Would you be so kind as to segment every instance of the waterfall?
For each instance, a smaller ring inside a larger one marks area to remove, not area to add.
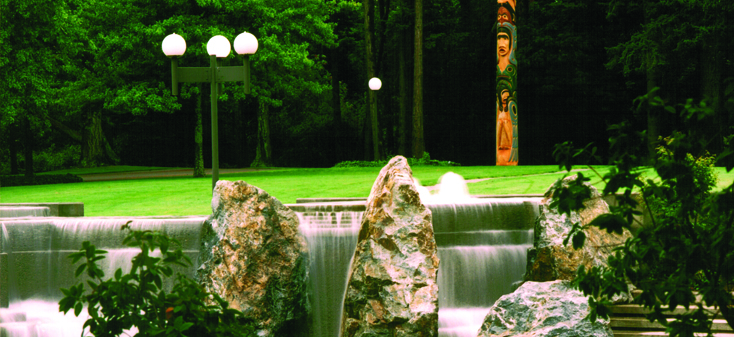
[[[9,308],[0,310],[0,336],[23,337],[75,337],[80,335],[85,316],[75,317],[71,311],[66,316],[58,312],[58,302],[62,296],[60,288],[68,288],[84,279],[74,277],[75,268],[68,256],[81,248],[83,241],[89,241],[99,249],[108,251],[105,259],[98,261],[106,276],[111,278],[116,269],[130,270],[132,257],[138,254],[140,250],[124,247],[121,242],[129,232],[121,230],[126,223],[132,230],[155,230],[163,232],[179,241],[185,254],[191,258],[194,265],[189,268],[173,268],[179,272],[193,277],[199,250],[201,227],[206,217],[154,218],[120,217],[108,218],[45,218],[1,219],[2,235],[2,253],[7,254],[8,270],[3,272],[8,274],[7,283],[2,285],[9,289]]]
[[[489,308],[500,296],[514,291],[513,284],[521,280],[525,270],[527,249],[532,243],[534,221],[538,214],[537,208],[538,198],[496,198],[492,199],[472,199],[460,204],[442,203],[426,204],[433,214],[434,229],[440,261],[438,276],[439,292],[439,337],[475,336]],[[300,229],[306,238],[311,255],[310,282],[312,310],[310,336],[338,336],[349,267],[356,245],[363,207],[344,208],[341,204],[329,204],[309,205],[288,205],[297,212],[300,222]]]
[[[8,218],[31,217],[45,217],[50,216],[51,212],[49,207],[41,206],[0,206],[0,218]]]
[[[317,206],[297,213],[300,223],[300,231],[305,236],[309,249],[310,260],[309,285],[312,312],[310,322],[310,336],[338,336],[340,327],[343,303],[350,263],[355,250],[359,228],[363,213],[359,211],[344,211],[336,212],[327,208]]]
[[[440,261],[438,276],[439,296],[439,337],[467,337],[476,335],[490,307],[500,296],[512,292],[516,283],[521,281],[525,271],[527,250],[533,243],[533,225],[538,213],[537,206],[538,198],[497,198],[495,199],[473,199],[459,204],[449,203],[427,204],[433,215],[434,230]]]

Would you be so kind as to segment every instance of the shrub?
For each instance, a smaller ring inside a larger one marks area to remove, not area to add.
[[[81,151],[79,145],[71,145],[57,149],[55,145],[52,144],[50,148],[45,149],[41,152],[34,152],[33,165],[34,163],[34,172],[46,172],[63,169],[74,167],[78,161]]]
[[[99,250],[87,241],[83,242],[81,250],[68,256],[75,262],[85,259],[76,270],[76,277],[81,276],[86,270],[88,293],[83,282],[62,291],[64,296],[59,303],[59,310],[65,313],[72,309],[77,317],[86,305],[89,318],[83,326],[94,336],[119,336],[134,327],[138,330],[137,336],[254,336],[255,332],[250,320],[246,319],[240,311],[229,308],[227,302],[215,294],[209,294],[197,283],[181,274],[177,275],[175,284],[170,292],[164,291],[164,278],[173,276],[173,265],[191,267],[190,259],[184,255],[178,242],[164,234],[152,231],[131,231],[123,242],[125,246],[138,248],[142,251],[133,258],[131,271],[125,274],[118,268],[113,277],[106,279],[104,273],[96,263],[103,258],[107,251]]]
[[[71,183],[83,182],[83,179],[79,176],[67,173],[62,175],[35,175],[27,178],[25,175],[10,175],[0,176],[0,186],[6,187],[15,186],[40,185],[54,184]]]
[[[646,146],[646,132],[636,131],[629,122],[611,126],[610,148],[612,169],[601,178],[606,182],[604,195],[617,194],[618,206],[610,207],[612,213],[595,219],[589,224],[611,232],[621,232],[623,228],[630,228],[635,215],[642,214],[637,210],[638,202],[630,193],[635,189],[641,192],[644,202],[649,206],[652,225],[641,228],[635,237],[629,239],[609,257],[607,266],[586,270],[581,266],[574,282],[588,297],[591,310],[590,319],[595,322],[597,316],[606,317],[610,314],[608,307],[615,295],[628,292],[630,283],[642,292],[634,302],[652,310],[646,317],[667,327],[667,332],[672,336],[693,336],[695,332],[710,332],[712,327],[707,307],[713,307],[720,312],[730,326],[734,325],[734,296],[731,291],[734,283],[734,183],[719,193],[711,193],[717,177],[712,172],[712,164],[734,154],[734,144],[724,142],[727,147],[715,158],[707,153],[707,145],[723,135],[712,133],[705,122],[713,116],[713,110],[703,103],[696,105],[689,100],[679,112],[659,100],[650,103],[663,107],[665,111],[680,117],[684,131],[674,132],[658,150],[657,157],[651,164],[661,181],[643,178],[639,167],[648,164],[642,155]],[[555,203],[564,214],[584,207],[575,201],[582,193],[589,193],[580,188],[566,190]],[[567,149],[568,143],[557,146],[556,154],[561,166],[571,167],[571,160],[589,151]],[[584,246],[584,236],[580,226],[575,225],[566,240],[572,239],[574,247]],[[690,312],[678,315],[669,323],[663,311],[673,310],[679,305],[692,308]],[[647,101],[644,95],[639,101]]]
[[[455,162],[447,161],[442,161],[431,159],[428,152],[424,152],[423,158],[407,158],[410,166],[461,166],[461,164]],[[358,167],[384,167],[388,162],[388,160],[382,160],[380,161],[345,161],[338,163],[333,167],[337,168]]]

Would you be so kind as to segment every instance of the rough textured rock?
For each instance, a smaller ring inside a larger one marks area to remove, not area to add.
[[[294,212],[262,190],[243,181],[220,181],[215,186],[212,201],[213,214],[208,218],[202,233],[201,265],[197,273],[200,281],[206,289],[229,301],[231,307],[241,310],[258,325],[258,336],[294,336],[292,329],[306,319],[308,308],[306,290],[308,271],[308,255],[305,240],[298,230],[298,220]]]
[[[584,295],[570,286],[570,282],[560,280],[551,282],[526,282],[514,292],[503,296],[492,306],[479,331],[478,337],[501,336],[512,336],[535,337],[547,336],[560,337],[612,337],[613,333],[608,320],[600,319],[593,323],[586,318],[589,313],[588,300]]]
[[[532,281],[573,280],[579,266],[583,264],[587,270],[594,266],[605,265],[607,258],[615,247],[624,243],[631,235],[626,228],[622,235],[612,234],[593,226],[585,230],[586,240],[584,247],[578,250],[574,249],[570,241],[564,246],[563,241],[570,231],[574,223],[580,222],[582,225],[586,225],[599,215],[609,212],[609,207],[594,186],[589,185],[592,192],[592,197],[584,202],[586,208],[579,213],[574,212],[569,216],[560,214],[557,210],[549,207],[554,190],[553,186],[549,188],[540,204],[540,215],[535,226],[534,246],[528,250],[528,262],[525,280]],[[576,175],[564,179],[564,185],[576,179]]]
[[[439,262],[432,224],[431,212],[422,204],[412,178],[412,172],[404,157],[399,156],[392,159],[381,171],[374,184],[367,203],[349,276],[345,297],[342,321],[342,336],[438,336],[438,287],[436,281]]]

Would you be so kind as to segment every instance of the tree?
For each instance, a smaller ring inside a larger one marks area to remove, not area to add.
[[[323,1],[311,0],[281,0],[266,3],[240,2],[223,7],[218,1],[210,1],[203,7],[207,10],[218,10],[221,6],[222,12],[218,21],[223,22],[246,22],[246,28],[257,37],[260,46],[257,53],[251,57],[252,67],[252,97],[257,101],[258,117],[258,147],[261,151],[258,158],[252,162],[254,166],[271,166],[273,159],[272,149],[269,126],[271,110],[282,106],[285,100],[299,96],[303,91],[318,95],[327,89],[323,59],[320,54],[311,50],[318,46],[331,47],[334,43],[333,25],[327,22],[329,12]],[[231,85],[232,95],[238,101],[245,98],[239,85]]]
[[[734,296],[731,291],[734,283],[734,211],[731,206],[734,202],[734,182],[727,183],[719,194],[711,191],[716,184],[712,168],[715,162],[723,162],[734,154],[734,131],[721,141],[728,146],[715,156],[707,153],[714,141],[722,136],[709,131],[707,120],[715,116],[713,108],[704,101],[697,104],[691,99],[679,107],[667,105],[659,96],[642,96],[637,100],[642,105],[650,103],[668,113],[667,118],[680,118],[681,131],[676,131],[657,148],[657,155],[652,167],[661,180],[645,177],[641,166],[646,163],[646,133],[635,130],[631,122],[611,126],[610,148],[612,169],[601,177],[605,182],[604,195],[616,194],[619,206],[611,207],[611,213],[597,217],[589,225],[619,233],[625,228],[631,229],[636,215],[642,215],[637,209],[640,201],[631,194],[635,189],[639,192],[652,220],[652,225],[642,228],[609,258],[607,267],[595,267],[590,270],[580,268],[575,283],[589,298],[592,322],[597,316],[608,317],[612,297],[629,292],[629,283],[642,292],[633,302],[653,310],[647,317],[665,326],[671,336],[693,336],[695,332],[711,332],[711,320],[708,315],[721,313],[730,326],[734,326]],[[580,184],[561,191],[552,203],[565,213],[584,207],[579,198],[590,192]],[[574,159],[591,154],[588,149],[574,150],[567,143],[557,146],[556,156],[561,164],[569,170]],[[576,224],[566,240],[572,240],[575,247],[583,246],[585,237],[581,228]],[[692,309],[669,323],[663,313],[668,310],[673,310],[679,305]],[[579,181],[590,180],[580,175]],[[734,97],[730,96],[729,102],[734,104]],[[727,165],[727,171],[732,170],[732,165]]]
[[[412,155],[416,158],[422,158],[425,150],[425,144],[423,128],[423,0],[415,0],[415,40],[413,88],[413,125],[412,129],[413,139],[413,148]]]
[[[144,115],[150,111],[171,112],[181,107],[171,95],[159,95],[164,89],[164,73],[154,70],[163,66],[165,61],[159,57],[159,44],[165,34],[161,26],[167,23],[150,19],[167,17],[174,9],[163,4],[145,4],[134,2],[121,3],[102,1],[74,1],[63,21],[71,27],[76,27],[71,34],[64,34],[69,56],[63,67],[62,83],[56,92],[54,102],[56,114],[46,116],[51,124],[82,144],[82,165],[94,165],[114,163],[119,160],[103,132],[110,113]]]
[[[25,0],[23,1],[0,1],[0,15],[2,22],[0,29],[0,39],[3,57],[0,57],[0,76],[4,79],[0,84],[0,96],[4,102],[0,110],[0,129],[8,130],[19,127],[23,130],[15,134],[23,134],[23,151],[25,155],[25,175],[33,175],[33,163],[34,139],[43,135],[48,130],[48,124],[44,117],[50,105],[52,92],[57,83],[56,75],[59,71],[59,67],[69,56],[62,40],[50,37],[63,34],[72,28],[65,19],[68,12],[68,7],[66,1]]]
[[[733,48],[731,40],[724,37],[734,35],[734,27],[723,18],[734,16],[734,5],[730,2],[714,0],[697,1],[659,0],[632,1],[624,0],[609,1],[608,18],[615,21],[627,22],[629,27],[640,27],[628,32],[629,39],[609,48],[611,59],[607,66],[611,68],[620,68],[624,74],[643,73],[646,77],[648,97],[652,100],[658,95],[666,102],[673,104],[683,103],[688,96],[700,99],[706,97],[713,107],[720,125],[728,125],[724,119],[722,99],[725,79],[730,68],[725,66],[727,57],[721,51]],[[648,152],[654,157],[658,136],[665,134],[675,126],[665,122],[663,113],[657,105],[650,105],[647,110]],[[654,87],[661,87],[658,92],[651,92]],[[719,125],[719,132],[726,132]],[[717,147],[723,146],[719,141]]]
[[[376,50],[375,41],[375,6],[372,0],[363,0],[364,16],[364,23],[366,70],[367,80],[376,77],[375,66]],[[379,127],[376,102],[376,93],[372,90],[367,90],[367,107],[369,119],[371,127],[370,131],[373,152],[371,158],[374,160],[380,160],[379,142]]]

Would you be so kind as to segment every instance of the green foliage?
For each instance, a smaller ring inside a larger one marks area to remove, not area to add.
[[[443,161],[431,159],[428,152],[424,152],[423,157],[418,159],[416,158],[407,158],[410,166],[461,166],[461,164],[455,162],[447,161]],[[388,160],[372,161],[360,161],[356,160],[354,161],[345,161],[337,163],[334,167],[337,168],[360,167],[384,167],[388,162]]]
[[[696,203],[692,207],[699,208],[705,207],[706,200],[713,188],[717,185],[718,179],[714,166],[716,160],[715,156],[706,153],[698,158],[694,158],[689,152],[683,159],[685,165],[690,167],[690,171],[696,191],[692,200]],[[661,218],[677,217],[682,206],[680,198],[677,198],[675,190],[667,192],[659,190],[658,193],[652,193],[645,195],[646,205],[651,212]],[[657,155],[660,160],[670,160],[674,157],[672,150],[669,149],[667,144],[671,143],[675,140],[669,137],[663,140],[664,145],[660,145],[657,149]]]
[[[588,271],[580,267],[575,283],[589,298],[592,319],[609,316],[608,306],[615,295],[628,292],[630,283],[642,293],[633,301],[653,310],[648,318],[665,326],[670,336],[693,336],[693,332],[709,332],[711,325],[703,307],[712,307],[720,311],[730,326],[734,325],[733,299],[731,291],[734,280],[734,183],[719,193],[710,192],[717,183],[713,165],[732,152],[731,145],[716,157],[707,152],[707,146],[714,139],[723,135],[710,132],[704,121],[713,117],[712,108],[703,103],[695,104],[690,100],[677,109],[658,101],[652,101],[679,120],[684,130],[674,132],[658,149],[658,156],[651,165],[661,179],[646,179],[638,168],[648,163],[641,154],[644,150],[644,132],[635,131],[628,122],[611,126],[610,146],[612,170],[601,177],[606,184],[604,195],[622,193],[617,195],[618,206],[610,207],[611,214],[596,218],[590,225],[616,232],[632,227],[635,216],[643,215],[636,209],[640,202],[631,192],[636,188],[648,210],[653,225],[641,227],[635,236],[616,249],[605,267],[595,267]],[[553,196],[561,199],[552,201],[566,213],[584,206],[577,201],[589,192],[582,187],[575,186]],[[675,321],[667,322],[664,312],[679,305],[693,309],[689,313],[677,315]],[[557,158],[562,166],[568,166],[578,152],[566,148]],[[585,240],[577,237],[583,228],[575,226],[566,241],[572,239],[574,247],[580,248]]]
[[[79,145],[71,145],[59,149],[53,144],[48,148],[34,152],[33,156],[34,172],[45,172],[58,170],[75,167],[77,163],[78,156],[81,151]],[[23,162],[24,158],[19,158],[19,163]]]
[[[67,173],[62,175],[59,174],[55,175],[50,174],[46,175],[36,175],[29,177],[22,175],[0,175],[0,186],[6,187],[15,186],[43,185],[54,184],[77,183],[84,180],[79,176]]]
[[[122,269],[117,269],[111,278],[105,278],[104,271],[96,264],[105,257],[106,251],[98,249],[88,241],[83,242],[81,250],[68,256],[75,263],[82,261],[74,274],[79,277],[86,273],[87,281],[62,290],[64,296],[59,303],[59,311],[66,313],[72,309],[77,317],[85,307],[90,317],[83,326],[94,336],[119,336],[137,328],[137,336],[254,336],[255,332],[250,321],[244,318],[240,311],[229,308],[227,302],[215,294],[208,294],[197,283],[181,274],[177,275],[171,292],[165,290],[164,278],[173,276],[173,266],[191,267],[191,261],[182,251],[178,242],[162,233],[151,231],[132,231],[126,225],[122,229],[131,231],[122,243],[128,247],[139,248],[141,252],[132,259],[132,270],[128,273],[123,273]]]

